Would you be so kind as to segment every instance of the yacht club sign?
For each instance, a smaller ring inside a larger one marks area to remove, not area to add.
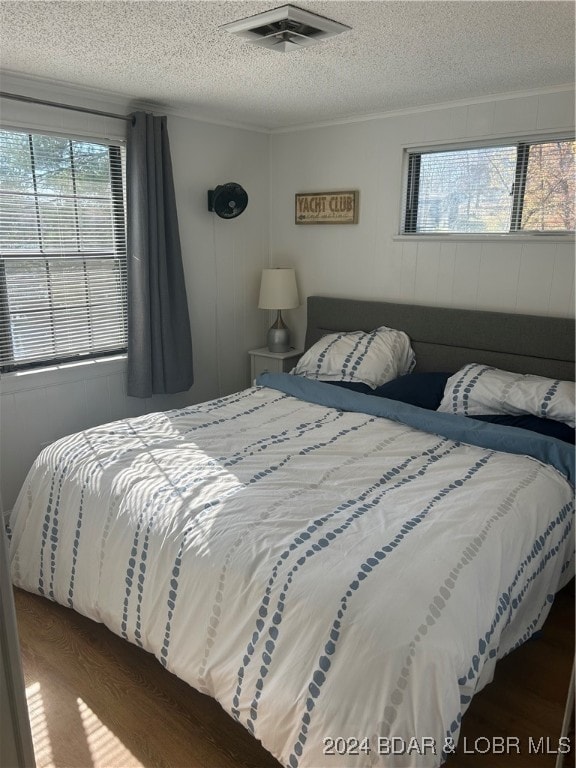
[[[334,192],[300,193],[295,194],[295,224],[356,224],[358,220],[358,191],[338,191]]]

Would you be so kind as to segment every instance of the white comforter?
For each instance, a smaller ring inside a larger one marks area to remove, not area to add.
[[[62,439],[42,452],[29,474],[11,518],[11,559],[14,584],[74,608],[156,655],[163,665],[198,689],[213,696],[286,766],[438,766],[458,734],[461,717],[473,693],[492,679],[495,661],[542,626],[556,589],[571,575],[573,506],[571,486],[555,469],[529,458],[472,447],[380,418],[323,408],[264,387],[190,408],[116,422]]]

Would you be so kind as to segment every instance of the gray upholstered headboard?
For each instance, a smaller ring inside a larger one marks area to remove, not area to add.
[[[337,331],[370,330],[383,325],[405,331],[410,337],[417,361],[416,371],[441,371],[454,372],[467,363],[478,362],[516,372],[528,373],[574,381],[575,340],[574,319],[446,308],[361,300],[313,296],[308,298],[306,344],[306,349],[326,334]]]

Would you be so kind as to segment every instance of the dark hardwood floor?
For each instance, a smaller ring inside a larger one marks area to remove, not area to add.
[[[558,742],[565,710],[574,658],[574,636],[575,618],[574,581],[557,595],[550,614],[541,632],[502,660],[497,664],[494,681],[475,696],[463,720],[461,736],[457,752],[446,764],[446,768],[552,768],[556,765]],[[508,753],[500,755],[490,752],[485,755],[464,751],[473,749],[476,743],[479,749],[486,748],[486,738],[492,740],[496,737],[510,737]],[[570,754],[564,756],[564,768],[574,768],[574,743],[572,737]],[[531,750],[531,745],[544,745],[544,753]],[[516,749],[515,738],[520,740]]]
[[[133,768],[273,768],[279,765],[251,736],[215,703],[165,671],[154,657],[113,635],[104,627],[40,597],[16,589],[15,594],[25,679],[38,768]],[[462,737],[458,752],[449,759],[447,768],[554,768],[556,757],[552,750],[557,747],[574,655],[574,584],[559,593],[542,632],[498,664],[495,681],[476,696],[463,721]],[[518,751],[509,749],[507,754],[481,753],[489,739],[508,736],[519,739]],[[548,737],[548,754],[529,754],[529,737],[536,743],[541,736]],[[573,752],[564,763],[567,768],[574,765]]]

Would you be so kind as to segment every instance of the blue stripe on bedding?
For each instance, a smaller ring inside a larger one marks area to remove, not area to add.
[[[468,481],[496,455],[492,453],[485,455],[468,468],[463,476],[438,491],[418,514],[404,522],[396,536],[385,545],[376,550],[369,558],[362,563],[353,581],[349,583],[347,591],[340,599],[340,606],[332,623],[330,632],[320,656],[308,688],[308,695],[306,699],[306,712],[302,715],[299,733],[288,762],[290,768],[298,768],[300,757],[307,739],[307,734],[322,687],[332,666],[331,656],[336,652],[341,635],[342,621],[349,606],[362,585],[394,549],[398,547],[429,514],[434,507],[446,496]],[[390,713],[390,723],[394,721],[396,714],[394,710],[394,714]]]
[[[528,455],[555,468],[574,485],[575,479],[575,447],[556,439],[518,428],[478,421],[464,416],[428,410],[397,401],[363,394],[324,383],[284,373],[277,374],[263,373],[257,379],[257,385],[271,388],[305,401],[345,411],[365,413],[405,424],[429,433],[438,434],[451,439],[491,450],[496,450],[521,455]]]
[[[270,601],[271,588],[277,576],[280,565],[289,558],[291,552],[296,552],[302,543],[307,549],[299,556],[286,575],[272,621],[273,625],[269,630],[270,637],[266,642],[266,658],[262,657],[264,663],[261,667],[250,712],[250,718],[245,722],[248,729],[254,733],[254,722],[257,718],[259,702],[264,686],[264,679],[268,673],[275,646],[282,624],[285,600],[296,573],[311,559],[328,547],[358,519],[378,505],[387,494],[423,475],[440,460],[446,457],[454,448],[454,444],[446,450],[446,440],[443,440],[420,455],[412,455],[390,469],[374,484],[366,489],[355,499],[348,499],[337,507],[333,511],[314,521],[305,531],[301,531],[279,558],[259,610],[259,617],[266,618]],[[246,667],[251,661],[261,633],[257,626],[238,673],[238,681],[232,713],[238,718],[240,713],[238,709]],[[307,541],[330,520],[348,512],[348,516],[326,532],[317,542],[307,545]],[[370,570],[379,562],[373,558],[368,560],[368,566]],[[419,468],[412,465],[424,456],[425,460]],[[410,474],[396,478],[400,473],[409,467]],[[400,542],[395,541],[390,545],[394,547]]]

